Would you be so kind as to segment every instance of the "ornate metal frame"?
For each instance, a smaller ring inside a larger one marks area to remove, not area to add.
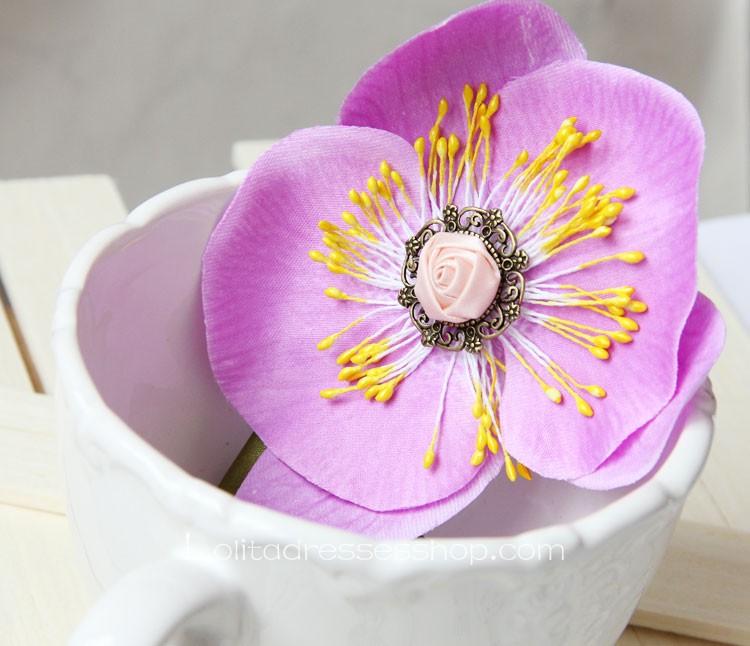
[[[464,350],[473,353],[481,351],[483,340],[495,338],[504,332],[510,324],[519,317],[525,286],[522,270],[528,266],[528,257],[525,251],[517,249],[517,244],[514,234],[505,223],[501,211],[497,209],[487,210],[475,207],[466,207],[459,212],[458,206],[449,203],[443,210],[442,219],[432,219],[425,223],[418,233],[406,241],[406,255],[401,275],[404,286],[399,293],[398,302],[408,309],[412,322],[422,334],[422,344],[454,351]],[[421,251],[430,238],[441,232],[451,232],[476,236],[482,241],[500,269],[501,280],[495,299],[481,317],[457,324],[433,319],[427,315],[416,297],[414,290]]]

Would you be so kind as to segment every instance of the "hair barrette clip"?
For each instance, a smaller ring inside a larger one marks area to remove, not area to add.
[[[339,125],[301,130],[280,141],[254,165],[214,233],[205,254],[203,291],[210,360],[219,386],[266,446],[237,493],[239,497],[286,512],[381,538],[412,538],[432,529],[468,505],[501,472],[511,481],[536,474],[599,490],[624,486],[645,477],[657,462],[680,413],[705,378],[723,343],[723,325],[713,305],[696,290],[697,185],[703,150],[703,132],[695,109],[676,90],[631,70],[589,61],[573,33],[552,10],[534,1],[491,2],[466,11],[408,41],[366,72],[343,103]]]

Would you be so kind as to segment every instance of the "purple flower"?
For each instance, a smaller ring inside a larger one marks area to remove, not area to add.
[[[681,412],[704,379],[723,343],[723,325],[713,305],[696,291],[696,192],[704,135],[694,108],[675,90],[630,70],[588,61],[573,33],[548,7],[526,0],[489,3],[459,14],[406,43],[367,71],[344,102],[338,126],[300,130],[275,145],[252,169],[214,233],[204,256],[204,302],[210,359],[220,387],[267,446],[238,493],[239,497],[303,517],[382,538],[410,538],[428,531],[465,507],[503,470],[511,481],[534,473],[601,490],[627,485],[645,476],[656,463]]]

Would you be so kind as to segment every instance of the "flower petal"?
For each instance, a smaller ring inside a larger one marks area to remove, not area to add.
[[[444,122],[446,131],[462,133],[461,91],[465,82],[477,88],[481,82],[487,83],[491,92],[497,92],[509,81],[558,60],[585,58],[585,51],[567,24],[551,9],[535,1],[490,2],[457,14],[443,23],[416,36],[382,59],[365,73],[344,101],[339,116],[339,124],[369,126],[396,133],[411,142],[427,134],[434,122],[439,101],[444,97],[452,99],[453,109]]]
[[[674,397],[658,416],[630,436],[591,474],[572,480],[573,484],[592,489],[610,489],[632,484],[650,472],[659,459],[673,431],[678,434],[681,430],[677,422],[686,406],[704,382],[710,369],[720,354],[724,341],[724,325],[720,313],[708,298],[699,293],[682,335],[678,359],[679,367],[677,388]]]
[[[389,511],[374,511],[339,498],[312,484],[266,450],[257,461],[237,492],[237,497],[258,504],[298,517],[366,535],[381,540],[413,539],[440,525],[463,509],[480,494],[501,469],[501,461],[493,458],[470,483],[456,493],[444,499],[420,507]]]
[[[384,320],[401,316],[408,327],[408,313],[396,303],[397,292],[380,290],[346,276],[336,276],[308,258],[308,250],[320,247],[319,218],[337,219],[341,212],[353,208],[347,195],[350,188],[362,186],[384,158],[401,174],[409,192],[418,196],[418,169],[413,151],[404,140],[391,133],[356,127],[329,127],[300,131],[281,141],[255,164],[212,236],[204,257],[203,292],[210,361],[218,382],[226,396],[277,457],[309,481],[335,496],[377,511],[425,505],[445,498],[464,488],[479,472],[469,464],[474,442],[470,413],[474,397],[470,385],[457,368],[452,374],[437,447],[438,461],[428,470],[421,466],[433,432],[438,402],[435,393],[446,376],[452,353],[433,352],[398,388],[391,402],[365,401],[360,390],[330,400],[320,398],[320,390],[347,384],[338,380],[337,354],[374,333]],[[324,353],[315,344],[360,317],[373,306],[327,298],[322,291],[333,284],[354,295],[373,296],[393,302],[394,310],[356,326]],[[414,329],[416,347],[420,334]]]
[[[625,285],[636,287],[635,298],[648,304],[648,311],[636,317],[642,331],[634,333],[632,343],[612,348],[612,357],[606,361],[595,360],[586,350],[529,321],[528,316],[514,326],[582,384],[597,384],[607,390],[607,398],[593,402],[595,413],[591,419],[580,416],[570,396],[559,406],[546,401],[533,378],[521,364],[510,356],[501,413],[507,449],[530,468],[549,477],[570,479],[590,473],[635,430],[651,420],[673,396],[677,375],[677,353],[682,330],[695,299],[697,278],[695,266],[697,181],[703,152],[703,132],[695,109],[678,93],[662,83],[629,70],[585,60],[554,64],[509,84],[504,92],[496,154],[509,166],[521,147],[533,152],[542,150],[564,118],[577,115],[579,130],[603,130],[602,138],[569,156],[562,166],[570,171],[570,185],[586,173],[609,190],[628,185],[637,189],[637,195],[626,204],[608,239],[592,239],[559,253],[524,273],[528,286],[548,275],[618,252],[643,251],[647,259],[636,266],[617,261],[600,263],[551,282],[572,283],[587,291]],[[620,329],[615,322],[576,307],[544,307],[523,303],[522,315],[534,310],[612,329]]]

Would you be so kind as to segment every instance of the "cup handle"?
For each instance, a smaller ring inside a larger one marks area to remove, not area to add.
[[[69,642],[70,646],[155,646],[179,634],[184,635],[189,643],[194,643],[190,638],[200,643],[247,644],[250,638],[245,596],[239,588],[208,564],[177,558],[170,558],[160,561],[149,563],[125,575],[97,601],[76,629]]]

